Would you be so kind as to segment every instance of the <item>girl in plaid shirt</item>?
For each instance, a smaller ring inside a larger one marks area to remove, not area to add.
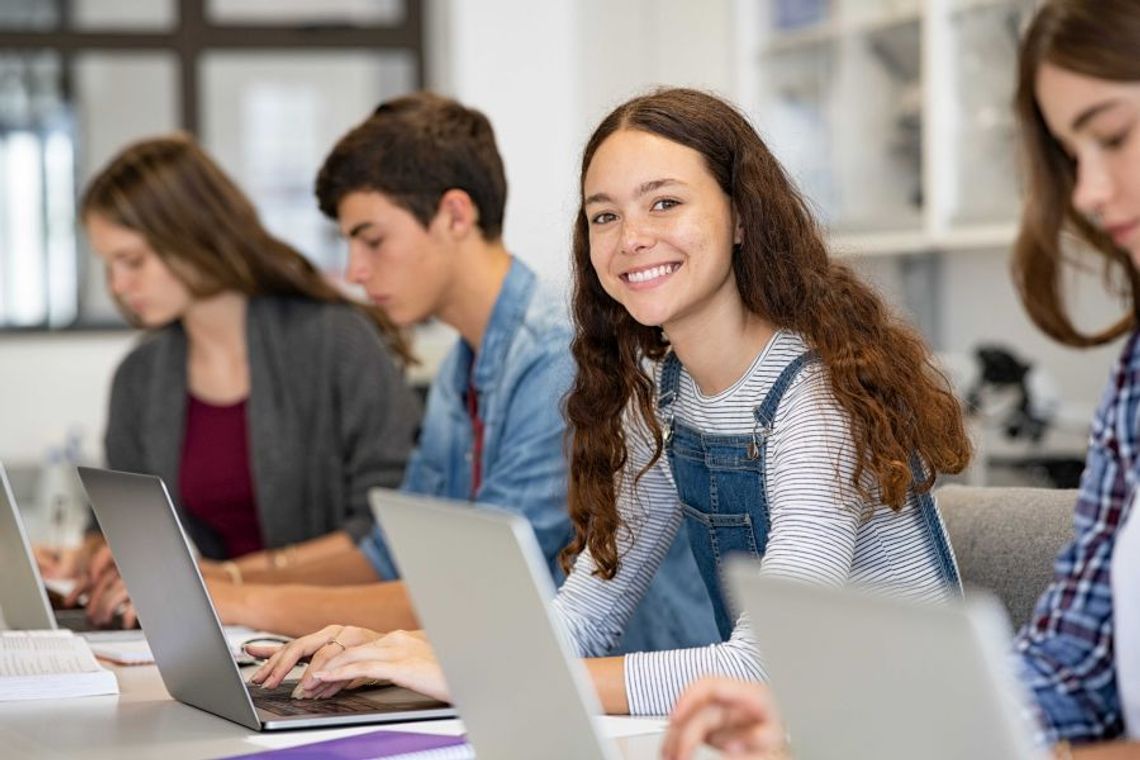
[[[1025,148],[1028,194],[1014,261],[1014,274],[1024,304],[1038,327],[1060,342],[1075,347],[1098,345],[1129,334],[1092,424],[1089,449],[1074,520],[1075,536],[1056,560],[1054,578],[1016,642],[1024,682],[1033,692],[1044,737],[1051,742],[1090,742],[1127,735],[1140,739],[1140,608],[1140,562],[1140,523],[1127,528],[1140,466],[1140,334],[1137,330],[1140,268],[1140,5],[1133,0],[1052,0],[1039,11],[1022,42],[1016,109]],[[1119,322],[1098,333],[1084,333],[1073,324],[1062,297],[1064,275],[1063,233],[1076,234],[1124,287],[1131,309]]]

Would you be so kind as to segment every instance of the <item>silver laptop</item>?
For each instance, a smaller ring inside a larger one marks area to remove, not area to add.
[[[0,463],[0,564],[3,568],[4,583],[0,583],[0,612],[7,627],[16,630],[28,630],[57,629],[57,623],[50,604],[4,467]]]
[[[660,735],[633,736],[614,743],[599,732],[595,717],[600,712],[595,693],[572,643],[552,613],[553,584],[529,522],[515,513],[374,488],[369,492],[370,504],[383,529],[444,672],[477,757],[504,760],[618,758],[630,753],[647,758],[660,742]]]
[[[292,700],[293,681],[270,691],[246,685],[237,667],[164,482],[157,477],[81,467],[77,470],[145,630],[157,666],[169,694],[180,701],[258,731],[372,723],[386,723],[455,717],[454,708],[400,687],[389,686],[347,693],[328,700]]]
[[[142,632],[98,628],[89,621],[84,610],[79,608],[53,610],[27,535],[25,527],[4,466],[0,462],[0,565],[3,569],[4,582],[0,584],[0,616],[7,628],[19,630],[54,630],[60,627],[83,633],[98,633],[97,638],[104,640],[142,639]]]
[[[964,603],[918,604],[858,590],[828,589],[759,575],[755,562],[739,561],[727,567],[730,585],[753,624],[772,687],[786,720],[795,757],[825,760],[865,756],[879,760],[958,760],[962,758],[1005,760],[1041,760],[1029,736],[1031,731],[1011,669],[1008,624],[1001,604],[983,592],[973,592]]]

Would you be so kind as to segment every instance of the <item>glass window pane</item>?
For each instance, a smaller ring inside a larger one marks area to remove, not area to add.
[[[56,28],[59,22],[58,6],[56,2],[50,2],[46,0],[0,0],[0,29],[5,31],[44,30]]]
[[[954,112],[953,153],[958,159],[953,166],[953,190],[948,211],[953,222],[964,224],[1008,221],[1017,218],[1020,203],[1014,111],[1009,105],[1014,98],[1018,33],[1020,18],[1016,1],[1005,2],[960,9],[952,14]]]
[[[321,216],[312,192],[316,173],[337,138],[368,115],[381,100],[410,91],[414,82],[414,60],[407,53],[219,53],[207,53],[202,64],[202,135],[205,146],[256,203],[266,227],[311,257],[323,270],[339,275],[343,268],[343,248],[335,227]]]
[[[40,167],[42,141],[39,135],[29,129],[9,132],[5,137],[0,158],[3,168],[3,191],[5,200],[4,227],[6,233],[4,243],[4,269],[2,273],[3,293],[0,297],[6,324],[22,326],[46,323],[47,311],[43,207],[40,201],[43,196],[43,177]]]
[[[178,13],[174,0],[72,0],[72,24],[79,29],[98,29],[164,31],[173,29],[177,21]]]
[[[56,128],[47,132],[43,142],[43,168],[45,180],[45,205],[48,305],[48,324],[54,326],[70,324],[78,318],[78,281],[79,271],[76,246],[75,211],[76,190],[75,186],[74,133],[71,129]]]
[[[209,20],[216,23],[277,25],[349,23],[359,25],[396,25],[402,22],[405,12],[404,0],[323,0],[317,4],[309,0],[208,0],[207,13]]]
[[[923,201],[922,149],[921,26],[917,19],[870,29],[844,38],[840,43],[840,58],[833,87],[831,130],[835,143],[835,168],[837,192],[837,211],[832,230],[847,232],[918,229],[922,225]]]
[[[776,52],[765,57],[769,85],[765,103],[758,118],[762,121],[765,136],[771,149],[788,169],[798,186],[812,202],[823,223],[832,225],[838,213],[838,193],[834,159],[835,141],[829,127],[829,103],[834,76],[835,56],[832,44],[820,44],[805,48]]]
[[[57,325],[71,322],[75,313],[74,235],[72,211],[74,165],[68,148],[72,141],[72,120],[62,98],[60,57],[48,51],[25,54],[11,53],[0,55],[0,325],[24,326]]]
[[[76,106],[78,173],[80,193],[88,179],[130,141],[175,130],[179,124],[179,73],[177,59],[173,54],[162,52],[92,53],[77,56],[73,72]],[[119,321],[119,316],[105,290],[102,269],[83,245],[80,257],[82,318],[89,321]]]
[[[58,54],[48,51],[29,52],[0,51],[0,127],[24,126],[49,123],[62,117],[66,111],[61,88],[61,64]]]
[[[127,143],[138,138],[176,129],[179,123],[178,79],[178,62],[173,54],[162,52],[93,52],[77,56],[73,72],[78,125],[81,138],[80,182],[84,182],[114,154]]]

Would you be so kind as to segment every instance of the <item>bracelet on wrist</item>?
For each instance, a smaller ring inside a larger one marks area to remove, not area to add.
[[[231,583],[235,585],[241,585],[243,582],[243,577],[241,569],[233,560],[228,560],[221,563],[221,568],[226,574]]]
[[[291,565],[296,563],[297,550],[295,545],[289,544],[284,547],[270,551],[268,557],[270,568],[274,571],[282,570]]]

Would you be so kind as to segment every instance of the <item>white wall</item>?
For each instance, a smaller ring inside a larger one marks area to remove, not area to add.
[[[1060,412],[1068,425],[1083,428],[1091,418],[1113,363],[1121,348],[1121,341],[1095,349],[1075,349],[1063,347],[1047,337],[1033,325],[1022,306],[1009,274],[1009,257],[1005,250],[948,253],[943,271],[942,316],[944,350],[967,353],[978,343],[998,343],[1011,347],[1019,357],[1043,369],[1056,386],[1063,404]],[[1090,331],[1114,323],[1124,311],[1106,295],[1097,271],[1072,281],[1072,312],[1078,326]]]
[[[577,201],[578,170],[582,148],[592,129],[610,109],[632,95],[661,84],[698,86],[730,94],[733,88],[732,2],[647,1],[557,0],[536,3],[525,0],[437,0],[430,5],[428,85],[484,112],[491,119],[507,169],[509,192],[504,239],[509,248],[550,280],[568,283],[570,238]]]
[[[430,35],[429,86],[484,112],[493,125],[506,168],[509,189],[504,240],[509,249],[550,280],[567,282],[569,240],[574,207],[575,159],[579,113],[575,64],[577,12],[574,0],[547,0],[537,3],[526,0],[492,0],[474,3],[466,0],[438,0],[429,19]]]
[[[49,446],[61,446],[70,430],[80,433],[86,456],[101,460],[108,394],[113,371],[134,340],[134,334],[126,331],[58,334],[47,336],[22,335],[0,337],[0,461],[11,464],[31,464],[40,461]]]

